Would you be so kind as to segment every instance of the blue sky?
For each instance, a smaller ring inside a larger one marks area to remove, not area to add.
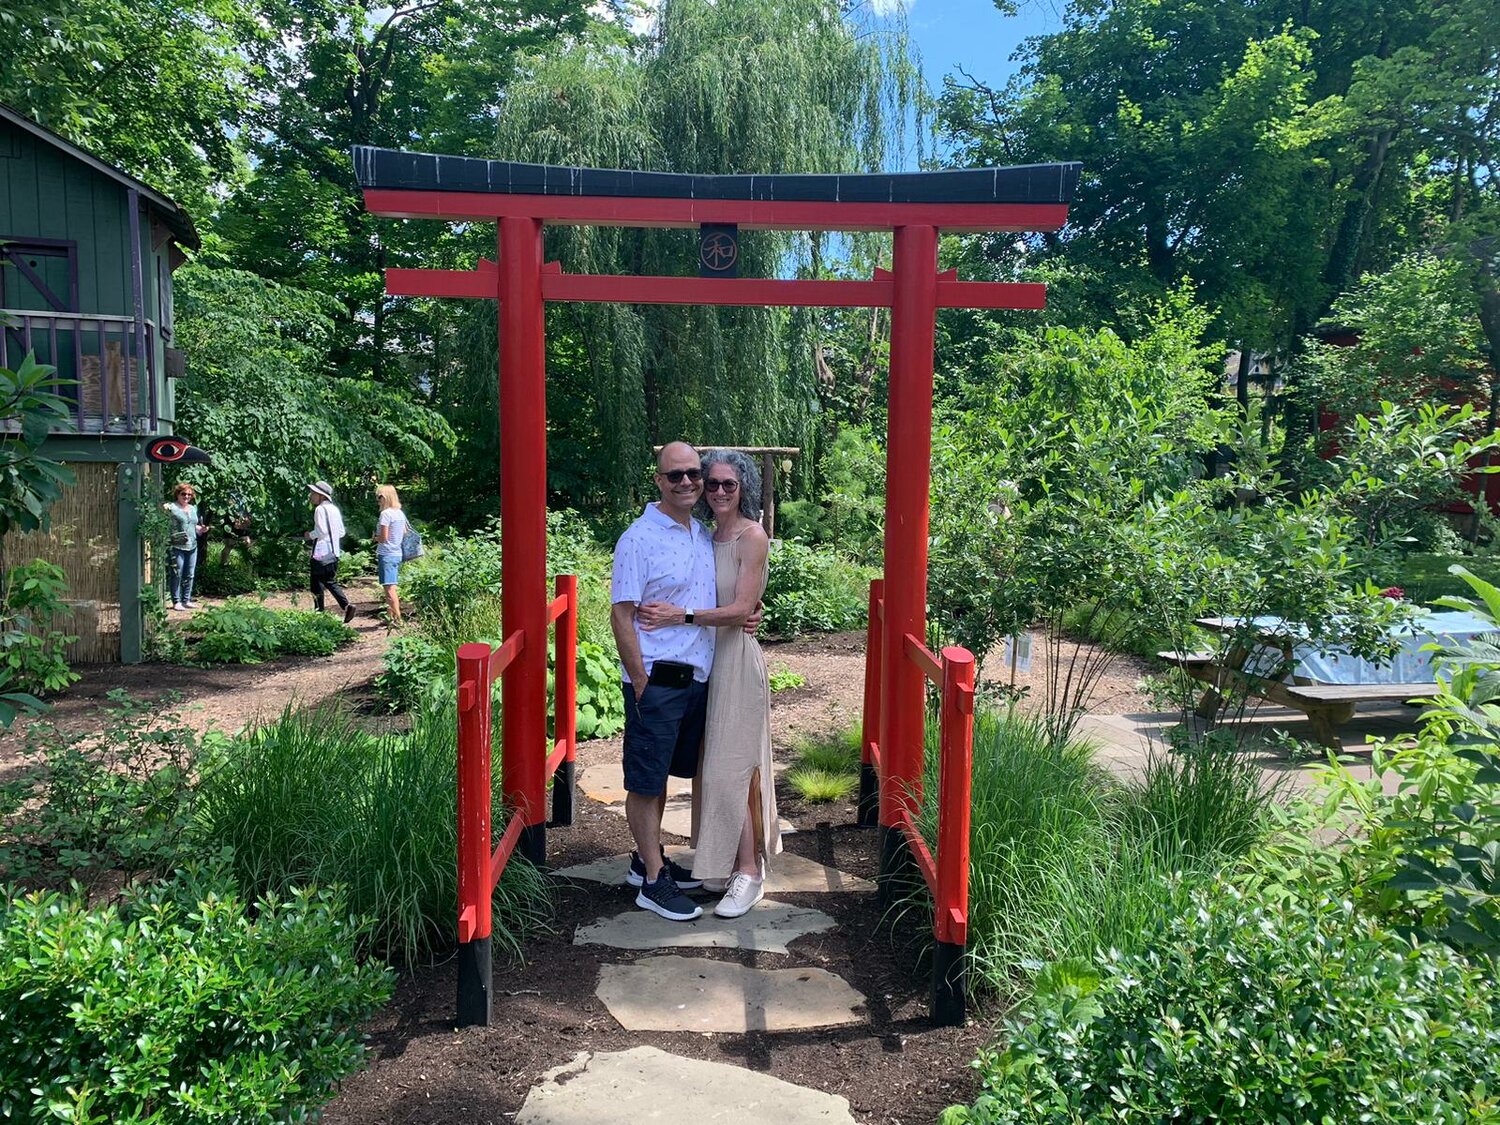
[[[990,0],[906,0],[908,29],[922,54],[925,72],[932,87],[940,90],[943,78],[961,66],[977,79],[992,84],[1002,84],[1016,69],[1011,57],[1024,38],[1060,29],[1065,5],[1059,0],[1021,0],[1017,16],[1003,16]],[[876,0],[877,8],[892,4],[895,0]]]
[[[889,11],[899,4],[905,6],[909,32],[921,54],[926,79],[934,92],[940,92],[946,75],[957,75],[960,67],[975,79],[993,86],[1003,86],[1017,68],[1011,57],[1025,38],[1061,29],[1065,0],[1020,0],[1017,16],[1002,15],[990,0],[871,0],[877,11]]]

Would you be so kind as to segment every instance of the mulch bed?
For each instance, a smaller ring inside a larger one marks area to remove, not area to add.
[[[967,1064],[991,1035],[982,1019],[962,1028],[933,1028],[928,1021],[924,949],[929,930],[917,913],[885,920],[872,894],[778,894],[775,899],[819,909],[837,919],[837,929],[797,940],[790,958],[739,950],[693,950],[692,954],[770,968],[811,964],[839,974],[868,999],[868,1023],[820,1030],[741,1034],[643,1033],[623,1031],[594,993],[600,963],[622,963],[653,954],[570,944],[576,927],[629,908],[633,891],[581,882],[558,887],[554,929],[527,939],[525,964],[495,964],[492,1027],[454,1029],[456,974],[451,962],[403,975],[395,999],[369,1025],[371,1058],[369,1068],[348,1080],[325,1114],[330,1123],[498,1123],[512,1118],[544,1073],[584,1051],[613,1051],[648,1044],[678,1055],[745,1066],[784,1080],[846,1096],[857,1120],[874,1123],[931,1123],[948,1104],[971,1100],[978,1084]],[[806,806],[782,788],[782,810],[804,829],[785,838],[784,848],[869,879],[875,875],[877,833],[855,827],[853,804]],[[548,832],[549,861],[558,868],[625,851],[631,846],[623,818],[580,795],[574,827]],[[583,753],[609,754],[608,743]]]

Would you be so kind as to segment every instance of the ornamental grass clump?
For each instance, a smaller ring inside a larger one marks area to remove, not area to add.
[[[838,801],[848,797],[859,783],[860,752],[858,727],[850,727],[823,738],[806,740],[798,744],[793,764],[784,774],[785,783],[805,800],[816,803]]]
[[[233,847],[236,875],[253,892],[280,894],[300,885],[341,885],[353,910],[374,920],[369,943],[380,956],[403,963],[422,963],[452,948],[456,941],[454,907],[456,899],[455,714],[450,706],[417,713],[409,734],[374,735],[361,730],[349,715],[338,710],[286,711],[277,721],[238,738],[205,772],[199,791],[199,825],[210,843]],[[520,936],[546,918],[550,900],[542,874],[519,858],[512,858],[494,895],[495,943],[518,953]],[[493,772],[497,809],[501,770],[497,753]]]
[[[969,956],[980,977],[999,994],[1013,993],[1044,963],[1069,956],[1090,957],[1101,949],[1136,949],[1153,928],[1178,879],[1206,878],[1252,846],[1265,832],[1275,795],[1264,786],[1258,769],[1211,745],[1153,758],[1140,780],[1120,780],[1096,762],[1094,747],[1085,740],[1052,738],[1042,720],[981,707],[975,717],[971,812]],[[931,845],[936,843],[937,739],[935,725],[929,729],[928,768],[920,827]]]

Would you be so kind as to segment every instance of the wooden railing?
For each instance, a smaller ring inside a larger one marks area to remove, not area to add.
[[[871,582],[864,694],[859,822],[872,827],[879,821],[881,788],[894,786],[905,799],[888,803],[891,822],[880,827],[897,830],[910,861],[926,883],[934,903],[934,951],[931,998],[931,1017],[941,1025],[963,1024],[967,1006],[966,969],[975,662],[969,650],[951,645],[935,656],[918,637],[905,633],[901,652],[894,658],[909,660],[940,690],[939,780],[936,856],[915,822],[922,803],[924,746],[920,754],[905,757],[918,763],[913,776],[896,776],[891,764],[897,756],[881,754],[882,666],[893,655],[883,651],[882,632],[884,614],[883,579]],[[893,874],[883,864],[882,878],[889,881]]]
[[[553,744],[547,751],[544,772],[524,769],[522,756],[543,753],[544,747],[502,744],[501,766],[504,776],[536,778],[537,791],[518,794],[497,843],[492,837],[492,687],[528,643],[546,645],[546,636],[530,639],[520,632],[511,633],[497,648],[484,643],[465,644],[457,650],[457,755],[458,882],[457,929],[461,952],[458,975],[457,1016],[459,1025],[486,1025],[490,1022],[492,895],[526,825],[544,808],[546,780],[552,779],[552,825],[569,826],[573,821],[576,751],[576,665],[578,608],[576,576],[564,575],[556,578],[554,599],[548,604],[547,622],[555,627]]]
[[[160,416],[154,355],[155,326],[149,321],[142,322],[139,332],[134,317],[28,310],[1,310],[9,323],[0,328],[0,365],[14,370],[28,353],[38,362],[55,367],[59,378],[70,382],[57,393],[73,401],[74,424],[79,431],[90,433],[143,433],[156,431]]]

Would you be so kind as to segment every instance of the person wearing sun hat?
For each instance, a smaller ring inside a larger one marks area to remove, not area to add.
[[[303,535],[311,544],[310,585],[314,608],[321,613],[325,607],[325,591],[331,594],[344,613],[344,623],[350,622],[355,614],[355,610],[337,579],[337,570],[345,529],[340,510],[334,502],[332,486],[322,479],[308,484],[308,500],[313,509],[313,528]]]

